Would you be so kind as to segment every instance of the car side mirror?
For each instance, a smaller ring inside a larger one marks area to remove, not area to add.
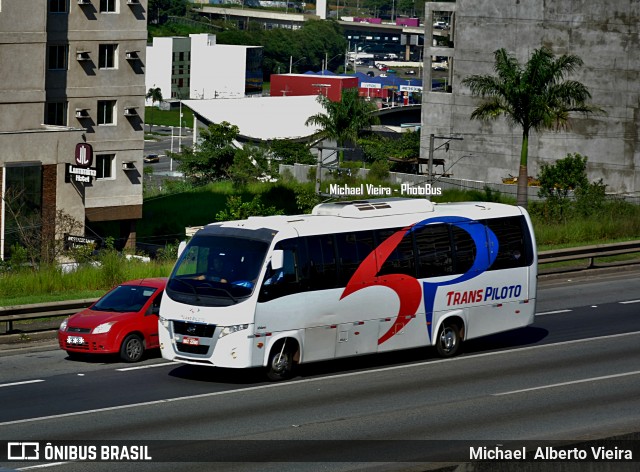
[[[160,308],[159,306],[155,305],[151,305],[148,310],[147,313],[147,315],[154,315],[159,316]]]
[[[181,241],[179,244],[177,251],[177,253],[178,259],[186,247],[186,241]]]
[[[277,249],[273,251],[271,261],[271,267],[273,271],[279,270],[283,268],[284,264],[284,255],[283,250],[279,250]]]

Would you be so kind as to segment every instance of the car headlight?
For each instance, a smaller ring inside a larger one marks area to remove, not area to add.
[[[99,325],[95,328],[93,330],[93,334],[103,334],[109,332],[111,328],[115,323],[116,322],[108,322]]]
[[[224,327],[220,333],[219,338],[244,330],[248,329],[249,325],[250,324],[241,324],[239,325],[235,325]]]
[[[66,331],[69,319],[70,318],[67,318],[63,320],[59,328],[60,331]]]

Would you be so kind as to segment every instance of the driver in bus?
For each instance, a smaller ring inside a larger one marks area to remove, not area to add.
[[[218,255],[210,255],[206,274],[202,274],[196,279],[201,280],[206,280],[223,283],[227,283],[227,280],[224,276],[224,260]]]

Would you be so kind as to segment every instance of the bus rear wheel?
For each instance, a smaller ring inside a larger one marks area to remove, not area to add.
[[[283,343],[279,343],[274,346],[271,351],[267,367],[267,376],[269,380],[276,381],[284,380],[292,377],[295,363],[294,358],[297,348],[295,342],[285,340]]]
[[[442,357],[454,357],[459,351],[462,340],[461,339],[459,326],[455,323],[445,321],[441,326],[439,330],[436,345],[438,354]]]

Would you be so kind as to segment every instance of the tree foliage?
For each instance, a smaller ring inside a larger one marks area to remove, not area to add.
[[[340,26],[335,20],[322,21],[316,20],[308,20],[300,29],[294,30],[280,28],[269,30],[262,28],[257,28],[240,31],[236,30],[222,31],[216,35],[217,43],[222,44],[250,45],[263,46],[264,50],[263,71],[263,77],[268,81],[272,73],[288,73],[291,65],[294,72],[312,70],[318,70],[325,59],[329,59],[329,65],[334,69],[344,63],[344,55],[347,48],[347,44]]]
[[[296,163],[301,164],[316,164],[316,159],[312,154],[308,145],[307,144],[288,140],[277,139],[270,142],[269,146],[272,156],[282,164],[291,165]]]
[[[359,96],[357,88],[343,89],[340,101],[333,101],[323,95],[318,95],[318,102],[322,105],[326,112],[313,115],[306,120],[306,125],[315,125],[320,128],[319,137],[335,140],[340,148],[344,147],[347,142],[356,142],[361,132],[365,130],[369,130],[372,125],[379,123],[379,118],[372,113],[377,110],[374,104]],[[339,152],[342,160],[343,151]]]
[[[268,206],[261,202],[260,195],[256,195],[251,201],[243,202],[241,196],[228,196],[227,201],[226,208],[217,213],[215,217],[216,221],[228,221],[245,219],[251,216],[260,216],[279,215],[284,213],[283,211],[278,209],[273,206]]]
[[[522,130],[522,141],[517,194],[517,204],[527,206],[528,164],[528,142],[531,131],[539,132],[552,129],[560,130],[567,127],[571,113],[575,112],[587,115],[594,113],[603,113],[603,109],[587,104],[592,95],[582,83],[572,80],[565,80],[565,76],[573,72],[584,63],[576,55],[562,55],[556,59],[549,49],[544,47],[534,50],[524,67],[516,59],[503,48],[494,52],[495,61],[494,68],[496,75],[471,75],[461,82],[470,88],[473,95],[479,96],[485,100],[471,113],[471,119],[489,120],[504,116],[511,125],[519,125]]]
[[[541,212],[543,217],[551,221],[566,219],[566,215],[575,214],[582,216],[588,216],[594,214],[604,205],[606,185],[601,180],[590,183],[588,179],[586,170],[588,157],[575,153],[568,155],[552,164],[543,163],[538,177],[540,184],[539,196],[545,199]]]
[[[201,131],[200,141],[196,147],[183,147],[182,153],[169,153],[173,159],[178,162],[178,169],[193,183],[198,185],[212,182],[229,177],[229,169],[233,163],[237,149],[233,144],[239,133],[239,128],[225,121],[219,124],[212,124],[206,129]]]

